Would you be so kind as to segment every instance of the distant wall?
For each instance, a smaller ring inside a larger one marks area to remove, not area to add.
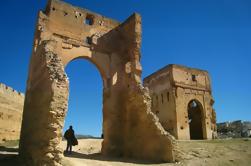
[[[233,138],[250,137],[251,137],[251,123],[250,121],[246,121],[236,120],[238,121],[234,121],[230,122],[231,121],[221,123],[217,123],[217,126],[218,138],[229,138],[229,137]]]
[[[21,125],[23,108],[24,98],[24,94],[17,91],[10,87],[5,85],[5,84],[0,83],[0,142],[2,142],[6,140],[15,140],[19,139]]]

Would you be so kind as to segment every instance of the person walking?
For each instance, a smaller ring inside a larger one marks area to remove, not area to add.
[[[72,145],[73,147],[76,143],[75,142],[76,140],[73,128],[71,125],[68,130],[66,130],[65,134],[64,132],[64,137],[67,141],[67,144],[66,151],[64,152],[69,153],[71,154],[72,152]]]

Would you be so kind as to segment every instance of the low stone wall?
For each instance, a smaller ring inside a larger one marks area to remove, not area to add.
[[[251,122],[249,121],[244,121],[239,120],[235,121],[230,121],[221,123],[217,123],[217,126],[218,138],[236,138],[247,137],[251,137]]]
[[[0,142],[2,142],[10,140],[18,140],[20,135],[20,131],[22,118],[23,107],[24,99],[24,94],[23,94],[4,84],[0,83]]]

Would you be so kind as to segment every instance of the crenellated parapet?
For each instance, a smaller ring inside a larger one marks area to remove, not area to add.
[[[5,95],[5,96],[17,98],[23,99],[22,98],[24,99],[24,93],[18,91],[9,86],[6,85],[2,83],[0,83],[0,93]]]
[[[24,98],[24,94],[20,92],[17,91],[11,87],[8,86],[2,83],[0,83],[0,142],[2,142],[10,140],[18,140],[20,135],[20,131],[22,118],[23,110]]]

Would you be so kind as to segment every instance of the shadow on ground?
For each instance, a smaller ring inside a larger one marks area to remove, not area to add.
[[[0,151],[3,152],[18,152],[18,148],[13,148],[2,146],[0,146]]]
[[[91,160],[103,161],[122,162],[126,163],[143,164],[145,165],[150,164],[154,164],[152,163],[154,162],[149,162],[138,160],[134,160],[126,158],[122,158],[116,157],[117,158],[104,156],[100,153],[86,154],[76,152],[72,152],[71,154],[64,153],[64,156],[70,158],[86,159]],[[18,148],[13,148],[2,146],[0,146],[0,166],[20,166],[22,165],[19,159],[18,152]],[[157,164],[157,163],[153,163],[155,164]]]
[[[64,153],[64,156],[70,158],[86,159],[91,160],[105,161],[120,162],[126,163],[143,164],[145,165],[150,164],[161,164],[161,162],[150,162],[139,160],[132,159],[128,158],[118,157],[114,158],[116,157],[111,157],[105,156],[100,153],[84,154],[85,153],[73,152],[71,154],[67,153]]]
[[[18,154],[18,148],[11,148],[3,146],[0,146],[0,165],[3,166],[19,166],[21,165],[19,161]]]

